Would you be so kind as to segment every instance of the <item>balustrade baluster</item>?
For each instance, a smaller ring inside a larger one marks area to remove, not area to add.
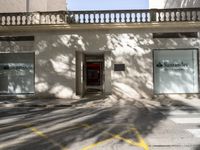
[[[196,9],[194,12],[194,21],[197,21],[197,14],[198,16]]]
[[[104,23],[106,23],[106,13],[104,13],[103,16],[104,16],[103,21],[104,19]]]
[[[55,16],[54,20],[55,18],[54,22],[55,24],[59,24],[60,23],[60,19],[57,18],[60,18],[60,14],[56,14],[55,12],[54,16]]]
[[[26,14],[24,14],[25,18],[25,25],[29,24],[28,23],[28,15]]]
[[[187,21],[187,11],[184,11],[184,21]]]
[[[18,25],[18,14],[16,14],[15,17],[15,25]]]
[[[171,20],[169,21],[173,22],[174,20],[174,13],[175,12],[171,11]]]
[[[113,22],[112,21],[112,13],[110,11],[109,16],[109,23]]]
[[[182,11],[178,10],[178,15],[177,13],[178,19],[177,21],[180,21],[180,16],[181,12]]]
[[[19,19],[20,19],[19,22],[20,24],[18,25],[23,25],[23,15],[21,13]]]
[[[11,22],[10,15],[8,15],[7,20],[7,25],[11,25]]]
[[[145,12],[144,22],[148,22],[148,12]]]
[[[96,13],[94,11],[93,16],[93,20],[95,24],[97,19],[96,18]]]
[[[48,16],[47,14],[48,22],[45,23],[47,24],[51,24],[56,23],[56,18],[58,17],[54,14],[49,14]]]
[[[9,15],[9,25],[12,25],[12,17],[13,16]]]
[[[185,11],[185,21],[188,21],[189,18],[188,11]]]
[[[47,21],[46,22],[47,18],[46,20],[46,15],[42,15],[41,13],[41,16],[43,16],[43,20],[42,20],[45,25]],[[41,21],[41,23],[42,23],[42,22]]]
[[[118,22],[117,21],[117,16],[116,18],[117,13],[115,11],[114,16],[114,23]]]
[[[176,21],[179,21],[180,19],[180,11],[178,9],[175,14],[176,14]]]
[[[13,18],[11,14],[10,17],[10,25],[13,25]]]
[[[161,22],[161,14],[160,13],[162,12],[158,12],[158,21]]]
[[[180,11],[180,20],[181,22],[183,18],[182,14],[182,11]]]
[[[182,17],[182,21],[186,21],[186,12],[184,11],[182,11],[182,15],[185,17]]]
[[[0,15],[0,26],[3,25],[2,20],[2,15]]]
[[[130,22],[129,20],[130,23],[133,22],[132,18],[133,20],[132,15],[132,13],[130,11],[129,15],[130,15],[129,19],[130,17]]]
[[[53,14],[49,14],[48,17],[48,23],[46,24],[53,24]]]
[[[91,15],[89,11],[88,16],[88,23],[91,23],[91,16],[89,15]]]
[[[192,21],[193,19],[192,11],[190,11],[190,20],[188,21]]]
[[[35,22],[33,22],[34,18],[33,20],[34,17],[32,13],[30,16],[30,23],[31,25]]]
[[[81,15],[82,14],[78,13],[78,23],[81,23]]]
[[[200,18],[199,13],[200,11],[197,11],[197,18],[196,16],[198,22],[199,20],[200,22]]]
[[[99,17],[98,21],[99,19],[99,22],[97,23],[101,23],[101,13],[98,13]]]
[[[184,21],[188,21],[188,17],[189,19],[188,15],[188,11],[186,11],[186,19],[185,17],[186,20]]]
[[[140,21],[138,22],[143,22],[143,13],[142,12],[138,13],[140,14]]]
[[[85,15],[87,14],[83,14],[83,23],[86,23],[86,16]]]
[[[16,23],[17,17],[15,14],[13,17],[13,25],[18,25]]]
[[[133,13],[135,14],[135,24],[137,21],[137,12]]]
[[[163,18],[164,20],[162,21],[166,22],[167,21],[166,12],[165,10],[163,13],[164,17]]]
[[[7,24],[7,16],[5,14],[5,22],[4,20],[6,26]]]
[[[119,21],[121,24],[122,20],[122,15],[120,11],[119,16]]]
[[[174,21],[177,21],[177,11],[174,11]]]
[[[124,16],[124,22],[127,23],[128,21],[127,22],[128,17],[127,19],[127,13],[125,11]]]
[[[169,17],[168,15],[168,21],[170,22],[172,18],[172,12],[170,10],[168,13]]]
[[[54,24],[60,24],[61,22],[62,15],[59,11],[58,13],[54,13]]]

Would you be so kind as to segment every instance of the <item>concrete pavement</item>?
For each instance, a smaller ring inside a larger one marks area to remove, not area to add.
[[[134,150],[199,150],[200,148],[199,128],[200,104],[197,98],[189,101],[181,100],[171,100],[167,99],[163,102],[155,102],[148,99],[146,104],[145,100],[138,100],[131,101],[123,99],[123,101],[117,101],[106,103],[110,100],[106,98],[97,99],[89,99],[82,101],[73,101],[70,105],[72,106],[59,107],[61,103],[56,103],[55,107],[39,107],[36,105],[33,107],[27,107],[30,105],[15,105],[19,107],[1,107],[0,114],[0,149],[7,150],[44,150],[48,149],[51,150],[99,150],[115,150],[119,149]]]

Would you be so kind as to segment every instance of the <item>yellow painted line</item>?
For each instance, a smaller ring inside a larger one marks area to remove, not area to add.
[[[45,134],[41,131],[36,128],[31,126],[32,125],[25,125],[25,126],[38,136],[41,137],[51,143],[55,146],[60,148],[60,150],[69,150],[63,146],[59,143],[51,139]]]
[[[120,139],[118,140],[122,140],[127,143],[134,146],[143,148],[145,150],[149,150],[148,146],[140,136],[139,134],[138,136],[136,132],[136,134],[137,138],[139,135],[140,139],[139,140],[138,138],[139,142],[136,142],[130,139],[125,138],[117,134],[117,135],[111,133],[107,133],[109,134],[115,138]]]
[[[149,150],[149,147],[148,146],[142,137],[139,133],[136,128],[131,128],[131,129],[124,131],[119,134],[114,134],[109,132],[105,132],[108,134],[112,136],[112,138],[110,138],[110,140],[114,138],[124,141],[124,142],[134,146],[143,148],[145,150]],[[139,142],[136,142],[130,139],[129,139],[122,137],[123,135],[124,134],[129,132],[133,132],[135,133],[137,138]],[[90,148],[88,149],[94,148],[94,147],[103,143],[105,143],[103,142],[108,140],[103,140],[105,141],[95,143],[88,146],[85,148]],[[84,127],[91,128],[92,126],[88,124],[83,124]],[[81,149],[84,150],[89,150],[87,149]]]
[[[139,132],[136,128],[132,128],[130,129],[136,133],[136,136],[138,139],[141,147],[145,149],[143,150],[149,150],[148,143],[147,145],[145,141],[139,133]]]
[[[82,150],[87,150],[92,149],[97,146],[107,142],[115,138],[112,138],[114,137],[110,138],[109,138],[105,140],[103,140],[99,142],[94,143],[81,149]]]

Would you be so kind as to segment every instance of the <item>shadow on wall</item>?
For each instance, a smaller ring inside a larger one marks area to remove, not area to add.
[[[153,97],[153,70],[152,49],[165,48],[199,48],[199,41],[196,39],[152,39],[151,31],[135,31],[126,29],[128,30],[106,30],[98,31],[100,30],[81,31],[61,33],[43,33],[36,35],[34,50],[36,55],[35,68],[35,88],[37,95],[35,96],[46,97],[69,98],[74,99],[78,98],[75,93],[76,87],[76,60],[75,55],[76,51],[81,51],[91,53],[104,52],[111,51],[111,58],[112,65],[111,67],[112,93],[118,97],[134,99],[140,98]],[[126,67],[125,72],[113,71],[113,65],[124,63]],[[6,52],[16,52],[21,50],[16,46],[11,50]],[[23,51],[30,51],[26,47]],[[6,47],[1,49],[1,51],[5,51]]]
[[[165,8],[187,8],[200,7],[200,1],[198,0],[166,0],[165,5],[164,9]]]
[[[112,51],[111,59],[112,63],[123,63],[126,65],[126,72],[116,72],[112,71],[113,92],[115,94],[121,95],[121,93],[125,95],[128,94],[128,96],[132,98],[145,97],[149,97],[152,93],[152,57],[151,51],[153,44],[153,42],[151,38],[151,34],[146,34],[134,33],[130,30],[126,31],[122,30],[116,31],[108,31],[104,30],[100,32],[96,31],[82,31],[75,33],[67,33],[63,35],[47,35],[41,36],[36,38],[36,74],[36,90],[40,93],[52,94],[53,97],[66,98],[76,98],[75,93],[75,72],[76,68],[75,61],[75,51],[81,51],[89,53],[94,53]],[[113,71],[113,64],[112,65],[112,69]],[[126,86],[125,88],[122,86]]]

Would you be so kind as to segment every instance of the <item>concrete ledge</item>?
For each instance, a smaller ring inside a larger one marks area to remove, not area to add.
[[[83,29],[90,30],[109,29],[153,29],[172,28],[200,28],[200,22],[163,22],[161,23],[129,23],[111,24],[69,24],[51,25],[37,25],[19,26],[0,26],[0,32],[2,33],[7,32],[5,33],[12,32],[17,32],[36,31],[48,31],[67,30],[85,30]]]

